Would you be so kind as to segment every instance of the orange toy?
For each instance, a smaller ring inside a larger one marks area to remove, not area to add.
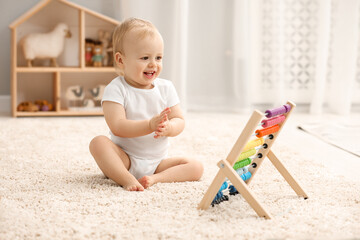
[[[36,100],[35,103],[35,105],[37,105],[39,110],[42,111],[52,111],[53,109],[53,105],[46,100]]]
[[[17,111],[35,112],[39,111],[39,110],[38,106],[33,104],[33,103],[29,101],[24,101],[26,102],[21,102],[17,107]]]

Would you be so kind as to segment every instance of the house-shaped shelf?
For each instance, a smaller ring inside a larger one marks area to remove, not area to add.
[[[99,40],[98,34],[100,30],[110,33],[109,41],[111,42],[111,35],[116,25],[118,25],[119,21],[65,0],[42,0],[36,5],[21,16],[10,25],[11,33],[11,55],[12,61],[11,88],[12,101],[11,102],[12,114],[14,117],[21,116],[49,116],[102,115],[101,109],[98,105],[91,108],[87,107],[69,108],[65,93],[67,88],[74,85],[81,86],[85,93],[84,100],[91,100],[91,95],[88,90],[97,86],[108,84],[116,75],[115,70],[110,61],[108,65],[100,67],[86,66],[85,59],[85,39],[89,38],[95,40]],[[35,33],[44,33],[49,32],[59,23],[65,23],[69,28],[72,34],[71,38],[66,38],[63,52],[57,59],[57,68],[51,65],[49,59],[41,60],[36,59],[32,67],[27,67],[27,62],[24,57],[20,42],[22,38],[28,34]],[[29,102],[33,103],[37,100],[45,100],[53,105],[53,110],[49,111],[21,111],[17,108],[20,103],[25,102]],[[111,51],[109,50],[109,57],[111,57]]]

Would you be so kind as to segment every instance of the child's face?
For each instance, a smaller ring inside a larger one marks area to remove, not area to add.
[[[134,31],[129,32],[125,38],[123,45],[124,53],[119,55],[124,72],[124,77],[127,82],[134,87],[138,88],[149,89],[153,88],[152,82],[158,77],[162,69],[163,45],[163,41],[161,36],[157,33],[153,36],[148,36],[139,39],[137,31],[133,30]],[[115,58],[118,60],[118,57]]]

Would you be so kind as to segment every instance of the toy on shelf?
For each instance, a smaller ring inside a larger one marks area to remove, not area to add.
[[[39,110],[38,106],[29,101],[24,101],[26,102],[21,102],[17,107],[17,111],[30,112],[35,112],[39,111]]]
[[[99,39],[102,45],[102,55],[103,57],[102,62],[103,66],[107,66],[109,65],[109,61],[108,50],[111,40],[111,37],[110,32],[102,30],[99,30],[98,33]]]
[[[46,100],[36,100],[35,103],[35,105],[37,105],[39,110],[42,111],[52,111],[53,109],[53,105]]]
[[[111,40],[108,49],[107,47],[108,62],[108,66],[113,66],[114,62],[113,59],[114,61],[113,56],[113,49],[112,42]]]
[[[66,89],[65,97],[67,101],[67,104],[69,109],[74,108],[81,107],[83,106],[83,102],[85,95],[85,93],[83,87],[78,85],[73,85],[75,86],[71,86]]]
[[[83,109],[86,110],[91,110],[95,109],[95,104],[93,100],[91,99],[84,99],[83,104]]]
[[[98,107],[101,107],[101,101],[106,85],[101,84],[89,90],[91,94],[94,101],[94,105]]]
[[[68,109],[72,111],[100,111],[101,113],[101,101],[106,85],[102,84],[101,84],[89,89],[89,91],[84,91],[84,87],[82,86],[77,85],[68,87],[65,94],[66,102],[67,100]]]
[[[92,66],[97,67],[108,66],[112,66],[113,62],[112,59],[112,55],[111,36],[110,32],[103,30],[99,30],[98,33],[98,40],[95,40],[90,38],[86,38],[85,41],[85,64],[87,67]]]
[[[45,33],[33,33],[26,36],[20,41],[21,46],[22,45],[24,56],[27,61],[27,67],[32,67],[34,59],[50,59],[53,66],[58,67],[56,59],[63,51],[64,46],[65,38],[71,38],[71,33],[67,25],[63,23],[59,23],[51,32]]]
[[[261,165],[265,157],[267,157],[296,193],[299,197],[309,198],[299,184],[288,171],[279,159],[271,149],[279,133],[296,105],[288,100],[287,104],[275,109],[267,110],[264,114],[256,110],[253,113],[245,127],[225,160],[219,161],[217,165],[220,169],[198,206],[198,209],[207,209],[210,205],[214,206],[224,201],[230,200],[228,196],[223,193],[228,191],[229,195],[234,195],[240,193],[244,198],[260,217],[271,218],[270,214],[258,201],[248,186]],[[252,136],[254,139],[249,141]],[[261,121],[264,116],[267,117]],[[255,129],[261,126],[258,130]]]
[[[102,67],[103,52],[102,47],[102,43],[99,41],[95,41],[94,44],[92,55],[92,62],[94,67]]]
[[[92,56],[93,52],[94,42],[92,39],[88,38],[86,38],[85,41],[85,65],[88,66],[92,66]]]

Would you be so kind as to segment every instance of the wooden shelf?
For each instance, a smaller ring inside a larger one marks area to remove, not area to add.
[[[50,116],[48,117],[57,116],[102,116],[103,114],[103,112],[95,111],[74,111],[63,110],[59,111],[48,111],[28,112],[23,112],[17,111],[16,114],[17,117],[45,117]]]
[[[97,109],[71,109],[67,99],[65,98],[67,89],[72,86],[81,86],[84,90],[85,96],[79,100],[81,101],[94,99],[89,90],[100,85],[107,85],[116,75],[114,66],[98,67],[87,67],[85,63],[85,38],[97,39],[99,30],[110,32],[121,22],[75,4],[71,3],[66,0],[43,0],[36,5],[9,26],[11,30],[11,55],[12,59],[11,90],[11,107],[13,117],[36,117],[59,116],[98,116],[103,115],[98,98],[96,104]],[[21,49],[19,45],[21,38],[32,32],[47,31],[60,22],[62,22],[68,25],[73,34],[73,38],[67,42],[63,53],[58,58],[57,62],[60,67],[40,67],[35,65],[27,68],[26,61],[21,53]],[[17,111],[17,106],[22,102],[30,101],[33,102],[36,100],[46,100],[53,104],[55,111],[24,112]]]
[[[14,70],[17,72],[22,72],[27,73],[25,72],[32,73],[51,72],[115,72],[115,71],[114,67],[86,67],[82,68],[78,67],[18,67]]]

